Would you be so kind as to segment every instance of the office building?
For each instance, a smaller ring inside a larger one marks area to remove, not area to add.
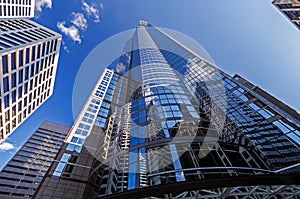
[[[141,20],[132,38],[126,42],[123,55],[104,70],[68,135],[65,144],[50,169],[49,174],[41,185],[36,195],[37,198],[210,198],[292,198],[300,194],[300,146],[300,117],[297,112],[264,91],[238,75],[230,76],[209,61],[197,54],[163,30]]]
[[[35,0],[0,0],[0,18],[30,18],[34,17],[34,14]]]
[[[44,121],[23,146],[19,150],[2,170],[0,173],[0,198],[18,199],[19,198],[32,198],[39,185],[47,173],[50,166],[57,155],[61,147],[69,129],[68,127],[58,124],[46,121]]]
[[[285,15],[289,20],[292,23],[299,29],[300,29],[300,1],[298,0],[275,0],[272,2],[275,7],[279,9],[279,11]]]
[[[60,47],[61,39],[60,35],[34,22],[27,19],[0,19],[0,105],[0,140],[4,139],[12,132],[42,104],[52,95],[56,73]]]

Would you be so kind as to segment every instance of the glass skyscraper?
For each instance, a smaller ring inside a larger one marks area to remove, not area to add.
[[[190,198],[288,198],[299,197],[300,167],[300,117],[298,113],[263,90],[237,75],[233,77],[227,74],[210,62],[188,48],[161,29],[153,26],[145,21],[141,21],[131,39],[126,42],[123,55],[104,70],[68,135],[61,151],[36,195],[37,198]]]

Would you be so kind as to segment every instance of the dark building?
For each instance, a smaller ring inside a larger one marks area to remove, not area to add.
[[[291,22],[299,29],[300,29],[300,1],[298,0],[275,0],[272,2],[274,6],[278,8],[280,12],[284,14],[289,20]]]
[[[201,56],[195,53],[165,32],[145,21],[141,21],[133,36],[125,45],[123,55],[114,63],[104,70],[68,135],[66,141],[37,194],[37,198],[187,198],[288,198],[299,197],[300,189],[300,150],[299,146],[300,136],[300,117],[298,113],[263,90],[237,75],[233,77],[227,74]]]
[[[50,122],[44,121],[28,140],[12,158],[0,173],[0,199],[11,199],[32,198],[37,189],[39,185],[43,180],[47,173],[51,164],[52,164],[58,153],[68,132],[69,128],[65,126]]]

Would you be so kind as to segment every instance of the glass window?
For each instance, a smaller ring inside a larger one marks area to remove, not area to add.
[[[36,46],[33,46],[32,49],[31,53],[32,51],[31,56],[31,61],[34,61],[35,60],[35,56]]]
[[[24,100],[24,106],[27,106],[27,97],[25,97]]]
[[[69,160],[71,156],[70,154],[64,153],[61,159],[61,162],[66,162],[66,164]]]
[[[18,93],[19,99],[22,97],[22,86],[18,88]]]
[[[20,50],[19,53],[19,67],[23,66],[23,50]]]
[[[26,48],[26,54],[25,52],[26,56],[25,54],[26,61],[25,62],[26,64],[29,63],[30,51],[30,49],[28,48]]]
[[[3,80],[4,92],[8,92],[9,88],[9,78],[7,77],[6,76]]]
[[[34,64],[31,64],[30,75],[30,77],[33,77],[34,75]]]
[[[16,87],[16,73],[13,73],[11,77],[11,86],[12,88]]]
[[[12,102],[13,104],[16,100],[16,90],[12,91]]]
[[[7,55],[3,55],[5,56],[2,56],[2,70],[3,74],[9,73],[8,72],[8,59]]]
[[[256,105],[257,104],[252,103],[248,105],[253,108],[255,110],[261,109]]]
[[[76,143],[77,143],[78,139],[77,137],[72,137],[71,141],[69,142]]]
[[[247,102],[248,100],[248,99],[245,95],[242,95],[239,97],[242,101]]]
[[[269,118],[274,115],[275,114],[273,114],[265,109],[262,109],[257,112],[259,113],[265,118]]]
[[[7,96],[4,96],[4,102],[5,108],[9,107],[9,95],[5,95]]]
[[[25,69],[25,81],[28,80],[29,76],[29,69],[28,65]]]
[[[299,131],[295,131],[295,132],[287,134],[287,136],[288,136],[292,139],[298,143],[300,143],[300,136]]]
[[[15,52],[11,54],[11,70],[12,70],[16,69],[16,53]]]
[[[45,51],[46,45],[44,42],[42,45],[42,56],[46,55],[45,54]]]
[[[289,132],[291,130],[286,126],[279,120],[280,121],[276,121],[272,123],[274,124],[281,130],[285,133]]]

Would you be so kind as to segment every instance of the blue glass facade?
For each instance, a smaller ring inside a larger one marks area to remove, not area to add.
[[[151,198],[194,197],[203,198],[226,197],[239,198],[257,190],[261,191],[256,198],[262,198],[268,194],[266,187],[270,189],[281,188],[281,197],[293,195],[300,187],[295,186],[291,187],[297,180],[289,175],[299,174],[300,149],[299,145],[300,135],[299,130],[300,124],[299,115],[279,107],[277,103],[239,76],[231,77],[214,65],[189,49],[158,28],[154,27],[146,22],[141,21],[133,36],[125,45],[123,55],[104,71],[68,136],[66,149],[63,153],[53,175],[71,181],[87,181],[82,198],[105,198],[134,197]],[[67,162],[81,156],[86,149],[93,158],[93,162],[89,165],[79,161]],[[80,167],[88,168],[89,172],[84,179],[77,178],[75,174]],[[286,179],[281,181],[284,174]]]
[[[280,169],[299,163],[299,126],[295,125],[292,131],[298,131],[294,138],[285,133],[276,124],[279,120],[267,120],[279,114],[273,111],[257,99],[240,83],[210,63],[183,46],[167,34],[145,22],[138,27],[132,39],[128,41],[132,49],[121,57],[114,71],[120,72],[118,83],[123,86],[121,82],[124,76],[131,82],[135,82],[136,90],[125,89],[130,96],[111,113],[109,123],[113,123],[110,131],[106,129],[107,150],[101,151],[107,153],[105,163],[96,161],[92,174],[100,176],[95,186],[99,188],[99,196],[103,196],[141,188],[196,180],[236,176],[268,174]],[[299,167],[294,167],[284,172],[288,173],[299,172]],[[119,95],[119,91],[115,91],[112,99]],[[119,70],[120,62],[123,67]],[[136,75],[131,75],[133,70]]]

